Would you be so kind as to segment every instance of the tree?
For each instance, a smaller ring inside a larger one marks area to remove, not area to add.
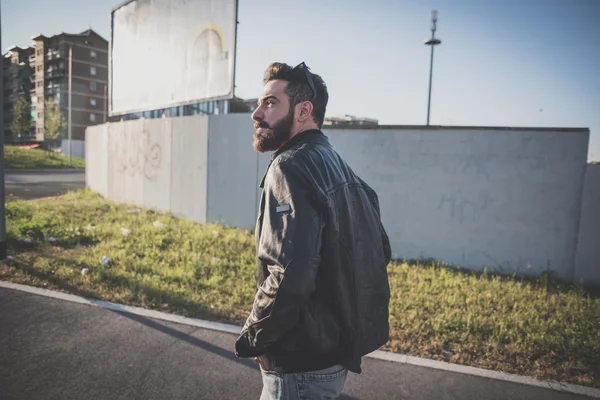
[[[49,99],[45,100],[44,111],[44,117],[45,129],[44,140],[49,144],[58,140],[62,135],[67,126],[66,120],[62,115],[59,105],[54,99]]]
[[[32,128],[30,110],[30,104],[25,97],[20,97],[17,102],[15,106],[15,111],[16,117],[13,122],[11,126],[11,131],[19,137],[31,134]]]

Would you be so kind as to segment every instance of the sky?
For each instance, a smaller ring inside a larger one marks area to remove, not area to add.
[[[436,35],[443,43],[435,48],[430,123],[434,125],[475,126],[568,127],[590,128],[589,161],[600,161],[600,0],[285,0],[277,1],[239,0],[236,76],[236,97],[256,98],[262,90],[262,76],[267,66],[275,60],[294,65],[303,61],[326,81],[330,97],[326,116],[346,114],[379,119],[380,124],[421,125],[426,123],[430,57],[430,48],[423,43],[431,36],[430,26],[431,10],[436,9],[439,14]],[[12,45],[27,46],[35,34],[78,33],[91,28],[109,40],[111,8],[120,4],[121,0],[2,0],[2,51]]]

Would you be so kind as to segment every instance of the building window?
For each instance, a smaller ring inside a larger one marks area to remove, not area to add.
[[[96,67],[92,66],[90,66],[90,75],[91,75],[95,76],[97,71],[96,72]]]
[[[90,90],[92,91],[96,91],[96,82],[90,82],[89,85]]]
[[[91,97],[89,101],[91,106],[96,106],[97,102],[96,104],[96,99],[92,98]]]
[[[90,51],[90,57],[95,58],[97,57],[97,55],[95,51],[91,50]]]
[[[42,55],[42,49],[38,49],[36,53],[37,53],[38,57],[40,55]]]
[[[94,122],[96,121],[96,117],[94,113],[90,113],[89,117],[90,121],[90,122]]]
[[[59,67],[61,69],[65,68],[64,67],[64,62],[60,62]]]

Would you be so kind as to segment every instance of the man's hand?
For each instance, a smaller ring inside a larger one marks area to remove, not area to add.
[[[269,360],[267,355],[265,354],[262,355],[254,358],[254,362],[258,364],[262,370],[267,371],[269,371]]]

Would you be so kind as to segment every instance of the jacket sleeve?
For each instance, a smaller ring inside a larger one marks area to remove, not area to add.
[[[315,288],[315,281],[320,260],[322,232],[324,222],[316,194],[308,182],[301,176],[302,166],[290,165],[289,161],[272,165],[265,181],[265,205],[262,226],[257,248],[257,255],[260,262],[267,266],[268,272],[265,280],[258,288],[250,315],[235,345],[236,354],[240,357],[252,357],[265,354],[269,348],[298,323],[300,312],[308,301]]]
[[[388,236],[381,220],[381,216],[379,202],[378,197],[375,191],[359,177],[357,178],[365,190],[375,210],[376,214],[379,219],[379,227],[386,266],[390,263],[392,256],[391,251],[391,247]]]
[[[382,242],[386,266],[390,263],[392,255],[391,252],[391,246],[389,240],[389,238],[382,223],[380,218],[379,224]],[[378,210],[378,215],[380,215],[379,212],[379,207]]]

